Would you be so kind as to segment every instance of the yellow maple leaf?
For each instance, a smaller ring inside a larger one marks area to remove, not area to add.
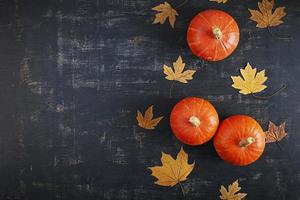
[[[164,2],[164,4],[159,4],[159,5],[152,8],[152,10],[154,10],[158,12],[159,13],[155,14],[155,18],[153,22],[153,24],[158,24],[156,23],[164,24],[167,18],[169,19],[169,22],[172,28],[174,28],[175,21],[177,16],[179,15],[175,9],[171,7],[170,3]]]
[[[226,0],[208,0],[212,2],[222,3],[226,3],[228,1]]]
[[[193,70],[187,70],[183,71],[185,66],[185,64],[182,59],[181,56],[179,56],[176,62],[173,63],[174,72],[171,67],[168,67],[168,66],[164,64],[163,69],[165,70],[162,72],[168,76],[164,77],[168,80],[172,80],[181,82],[182,83],[187,83],[187,80],[192,80],[193,78],[193,74],[197,71]]]
[[[188,156],[185,152],[181,146],[181,149],[177,155],[177,156],[176,160],[172,158],[172,156],[168,154],[166,154],[162,152],[162,155],[161,160],[162,166],[158,166],[150,167],[149,168],[152,172],[152,176],[156,177],[158,179],[155,183],[155,184],[163,186],[173,186],[183,181],[187,180],[187,176],[190,174],[194,167],[195,163],[194,161],[192,164],[188,164]]]
[[[274,0],[268,1],[270,0],[262,0],[262,2],[258,2],[258,6],[259,10],[257,10],[247,9],[250,11],[251,15],[250,19],[256,22],[258,22],[257,23],[256,27],[261,28],[265,28],[273,26],[277,26],[283,23],[283,22],[281,19],[286,15],[285,10],[284,12],[285,7],[279,7],[275,9],[273,13],[272,12],[274,4]]]
[[[244,69],[240,69],[240,72],[242,76],[231,76],[231,78],[233,82],[232,87],[240,90],[239,93],[247,95],[245,94],[248,94],[255,93],[263,91],[267,86],[262,84],[267,80],[267,77],[265,75],[265,70],[259,71],[261,72],[255,73],[257,72],[256,68],[252,68],[250,64],[248,62],[246,66]]]
[[[228,191],[222,184],[220,189],[221,190],[219,190],[221,194],[219,197],[223,200],[241,200],[248,194],[246,193],[236,193],[241,190],[241,187],[239,187],[238,180],[237,180],[228,186]]]
[[[155,125],[156,127],[157,125],[163,117],[158,117],[153,119],[153,105],[152,105],[145,111],[145,115],[143,116],[141,112],[138,109],[137,114],[136,120],[137,118],[138,124],[139,126],[145,129],[149,129],[150,130],[155,129]]]

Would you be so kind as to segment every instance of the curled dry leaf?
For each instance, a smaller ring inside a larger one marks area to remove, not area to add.
[[[226,0],[208,0],[212,2],[222,3],[226,3],[228,1]]]
[[[141,112],[138,109],[137,114],[136,120],[137,118],[138,124],[139,126],[145,129],[149,129],[150,130],[155,129],[155,125],[156,127],[157,125],[163,117],[158,117],[153,119],[153,105],[152,105],[145,111],[145,115],[143,116]]]
[[[221,194],[219,197],[223,200],[241,200],[248,194],[246,193],[236,193],[241,190],[241,187],[239,187],[238,180],[237,180],[228,186],[228,191],[222,184],[220,189],[221,190],[219,190]]]
[[[155,18],[153,22],[153,24],[158,24],[156,23],[164,24],[167,18],[169,19],[169,22],[172,28],[174,28],[174,25],[176,20],[176,16],[178,16],[179,15],[175,9],[171,7],[170,3],[164,2],[164,4],[159,4],[159,5],[152,8],[152,10],[154,10],[158,12],[159,13],[155,14]]]
[[[285,131],[285,122],[281,124],[278,126],[276,126],[273,122],[269,121],[269,126],[267,131],[265,132],[266,136],[266,143],[278,142],[283,139],[283,138],[287,136],[287,133]]]
[[[242,76],[231,76],[231,78],[233,82],[232,87],[241,90],[238,92],[245,95],[248,94],[255,93],[263,91],[267,86],[263,84],[267,79],[267,78],[265,75],[265,70],[259,71],[261,72],[255,73],[257,72],[256,68],[252,68],[250,64],[248,62],[246,66],[244,69],[240,69],[240,72]]]
[[[169,67],[166,65],[163,66],[164,74],[168,75],[165,78],[168,80],[172,80],[177,81],[183,83],[187,83],[187,80],[192,80],[193,78],[193,74],[197,71],[193,70],[187,70],[183,71],[185,66],[185,64],[182,59],[181,56],[179,56],[176,62],[173,63],[174,72],[173,69],[170,67]]]
[[[163,186],[174,186],[179,183],[183,181],[187,180],[187,176],[191,173],[194,167],[195,163],[194,161],[192,164],[188,164],[188,154],[186,154],[182,147],[177,156],[175,160],[171,155],[162,152],[161,160],[162,166],[158,166],[150,167],[149,168],[152,172],[152,176],[156,177],[158,179],[156,180],[155,184]]]
[[[281,19],[286,15],[285,10],[284,12],[285,7],[279,7],[275,9],[273,13],[272,12],[274,4],[274,0],[268,1],[270,0],[262,0],[262,2],[258,2],[258,6],[259,10],[257,10],[247,9],[250,11],[251,15],[250,19],[256,22],[258,22],[257,23],[256,27],[261,28],[265,28],[275,26],[277,26],[283,23],[283,22]]]

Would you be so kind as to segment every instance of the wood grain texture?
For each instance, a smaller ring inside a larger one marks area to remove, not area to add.
[[[180,189],[160,187],[154,184],[154,179],[146,167],[157,165],[162,151],[175,155],[182,145],[172,134],[168,124],[168,116],[173,105],[179,100],[187,96],[200,96],[212,102],[218,110],[221,119],[233,114],[247,114],[258,120],[266,130],[269,120],[278,123],[286,121],[288,137],[282,141],[283,152],[275,145],[268,145],[262,157],[255,164],[245,167],[233,167],[223,162],[216,154],[211,143],[198,147],[183,146],[191,159],[197,163],[188,181],[184,182],[184,187],[187,192],[187,199],[218,199],[220,184],[227,185],[238,178],[244,192],[248,192],[247,199],[300,200],[300,92],[300,67],[300,4],[298,0],[277,0],[276,5],[286,5],[287,16],[283,19],[285,23],[271,30],[276,34],[291,37],[286,40],[281,40],[270,35],[267,30],[255,28],[255,23],[249,20],[250,15],[246,8],[256,8],[256,1],[248,0],[241,1],[230,0],[225,4],[218,4],[204,0],[191,0],[178,10],[179,14],[173,31],[168,25],[152,25],[154,14],[151,8],[161,2],[140,0],[0,0],[0,182],[0,200],[84,200],[181,199]],[[190,53],[186,43],[186,30],[189,22],[196,13],[209,8],[221,9],[231,14],[238,22],[241,32],[240,42],[236,51],[226,60],[215,63],[203,63]],[[261,69],[266,69],[268,89],[264,93],[270,93],[285,83],[288,87],[285,91],[269,100],[257,100],[249,96],[243,96],[231,87],[230,75],[234,75],[248,62]],[[169,97],[170,82],[164,79],[162,68],[163,64],[171,64],[180,54],[188,65],[197,70],[193,80],[186,84],[175,84],[172,98]],[[137,126],[135,118],[137,109],[144,109],[153,104],[156,106],[155,115],[166,116],[155,131],[145,131]],[[180,4],[180,0],[171,0],[172,5]]]

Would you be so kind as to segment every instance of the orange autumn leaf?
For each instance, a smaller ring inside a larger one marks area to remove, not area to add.
[[[179,15],[175,9],[171,7],[170,3],[164,2],[164,4],[159,4],[159,5],[152,8],[152,10],[154,10],[158,12],[159,13],[155,14],[155,18],[153,22],[153,24],[158,24],[156,23],[164,24],[167,18],[169,19],[169,22],[172,28],[174,28],[175,23],[176,19],[176,15],[177,17]]]
[[[283,23],[282,18],[286,15],[285,10],[284,12],[285,7],[279,7],[274,10],[274,12],[273,13],[274,0],[262,0],[262,2],[258,2],[258,9],[260,10],[256,10],[248,9],[251,14],[251,15],[250,19],[256,22],[258,22],[257,23],[256,27],[260,28],[264,28],[277,26]]]
[[[153,105],[151,105],[145,112],[144,117],[142,114],[138,109],[137,113],[137,117],[136,118],[139,126],[145,129],[151,130],[155,129],[155,125],[156,127],[157,125],[163,117],[158,117],[153,119]]]
[[[265,75],[265,70],[264,70],[257,72],[257,69],[252,67],[248,62],[244,69],[240,69],[240,72],[242,76],[231,76],[231,78],[233,82],[232,87],[238,89],[239,89],[239,93],[246,95],[247,94],[251,94],[263,91],[263,90],[268,87],[265,85],[264,84],[267,79],[267,77]]]
[[[241,190],[241,187],[239,187],[238,180],[237,180],[228,186],[228,191],[222,184],[220,189],[221,190],[219,190],[221,194],[219,197],[223,200],[241,200],[248,194],[246,193],[236,193]]]
[[[266,135],[266,143],[268,143],[277,142],[281,140],[288,135],[287,134],[285,131],[285,122],[281,124],[278,126],[276,126],[273,122],[269,121],[269,125],[268,129],[265,133]]]
[[[164,63],[163,70],[164,74],[168,76],[164,77],[168,80],[173,81],[177,81],[183,83],[188,83],[188,80],[192,80],[193,78],[193,74],[197,71],[193,70],[184,70],[185,66],[185,64],[183,61],[181,56],[179,56],[176,61],[177,62],[173,62],[173,66],[174,70],[170,67],[165,64]]]
[[[152,176],[156,177],[157,179],[156,183],[155,184],[163,186],[174,186],[179,183],[183,181],[187,180],[187,176],[191,173],[194,167],[195,163],[194,161],[191,165],[188,162],[188,154],[186,154],[182,147],[177,156],[175,160],[171,155],[162,152],[161,160],[162,166],[158,166],[150,167],[149,168],[152,172]]]

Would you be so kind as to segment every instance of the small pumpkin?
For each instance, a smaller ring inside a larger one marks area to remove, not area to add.
[[[211,103],[201,98],[193,97],[187,97],[178,102],[174,107],[171,112],[170,119],[170,125],[173,132],[177,139],[186,144],[191,145],[199,145],[204,143],[208,141],[212,138],[215,133],[217,129],[219,124],[219,120],[218,115],[215,109]]]
[[[220,125],[213,142],[217,153],[222,159],[234,165],[242,166],[250,164],[256,161],[262,154],[264,150],[265,146],[265,135],[261,127],[256,120],[248,116],[244,115],[235,115],[225,119]]]
[[[206,10],[199,13],[193,18],[188,28],[187,35],[187,41],[190,48],[193,53],[197,56],[205,60],[210,61],[217,61],[222,60],[229,56],[236,48],[238,44],[239,40],[239,28],[234,18],[225,12],[219,10],[212,9]]]

